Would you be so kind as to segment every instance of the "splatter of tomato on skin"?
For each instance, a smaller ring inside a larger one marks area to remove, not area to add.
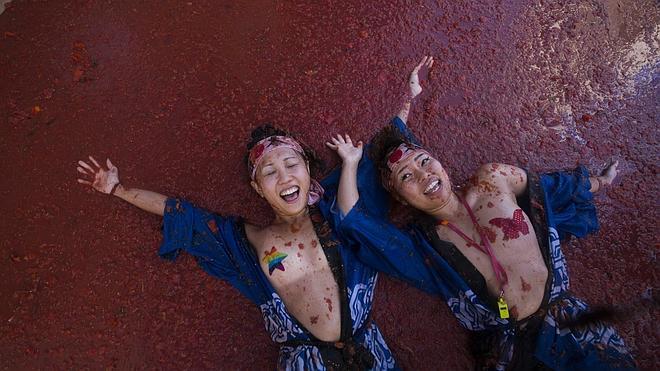
[[[511,307],[509,311],[511,316],[512,317],[516,319],[518,318],[519,314],[516,306],[514,305],[515,306]]]
[[[325,302],[328,307],[329,312],[332,312],[333,308],[331,299],[324,297],[324,300]]]
[[[299,249],[301,250],[305,248],[305,247],[303,243],[299,243],[298,246]]]
[[[311,243],[312,248],[316,248],[318,243],[317,242],[316,240],[312,240]]]
[[[318,321],[319,317],[318,315],[316,316],[311,316],[310,319],[311,324],[316,324]]]
[[[530,291],[531,289],[531,285],[525,281],[523,277],[521,276],[520,275],[521,282],[521,286],[523,291]]]
[[[482,232],[491,243],[497,242],[496,241],[497,237],[497,233],[491,228],[485,226],[481,226],[480,228]]]
[[[495,205],[491,202],[490,201],[487,203],[487,207],[489,208],[493,208]]]
[[[289,241],[285,243],[284,246],[290,247],[292,244],[292,243],[293,242]]]
[[[494,192],[496,189],[490,182],[483,180],[479,182],[479,191],[484,193],[489,192]]]

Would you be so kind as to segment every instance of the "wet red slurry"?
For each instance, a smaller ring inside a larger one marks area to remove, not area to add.
[[[445,165],[456,184],[461,183],[483,162],[509,163],[539,171],[567,168],[582,162],[595,171],[613,157],[622,161],[623,179],[596,199],[602,226],[600,233],[564,245],[575,293],[592,303],[636,303],[644,297],[657,296],[657,186],[658,50],[652,43],[660,15],[653,1],[614,0],[569,2],[502,1],[426,2],[407,7],[404,1],[360,1],[285,3],[262,1],[220,5],[213,1],[173,2],[19,2],[0,16],[0,155],[0,201],[6,217],[1,218],[0,367],[10,369],[65,368],[264,369],[274,367],[278,351],[264,331],[260,311],[228,285],[206,275],[186,256],[171,265],[154,254],[160,240],[161,219],[77,185],[76,161],[90,155],[114,160],[124,183],[182,197],[225,214],[240,214],[258,223],[271,217],[265,202],[250,189],[243,161],[245,141],[252,128],[265,120],[297,132],[333,164],[337,161],[323,145],[330,133],[349,132],[353,138],[367,139],[397,111],[404,95],[405,76],[425,53],[437,58],[422,96],[413,106],[409,124]],[[445,369],[467,369],[471,364],[463,333],[442,302],[382,276],[376,292],[374,319],[379,323],[400,364],[407,369],[436,369],[440,358]],[[632,318],[616,325],[645,370],[659,367],[660,338],[655,307],[638,305]]]

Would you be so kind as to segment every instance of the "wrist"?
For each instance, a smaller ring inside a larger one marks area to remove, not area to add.
[[[122,198],[121,197],[121,196],[125,190],[121,183],[118,183],[114,185],[110,193],[108,194],[115,196]]]
[[[342,164],[342,168],[347,171],[356,171],[358,167],[359,161],[359,160],[357,161],[347,161]]]

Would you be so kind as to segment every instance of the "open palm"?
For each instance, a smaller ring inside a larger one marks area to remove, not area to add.
[[[357,142],[357,146],[353,144],[353,142],[349,135],[346,134],[343,138],[339,133],[336,137],[332,137],[330,142],[326,142],[327,146],[332,149],[335,150],[342,160],[344,164],[357,164],[362,157],[363,149],[363,145],[362,141]]]
[[[420,83],[420,74],[423,81],[427,75],[429,70],[432,66],[434,61],[432,56],[425,56],[422,60],[414,69],[411,73],[409,79],[410,94],[410,98],[412,99],[419,95],[422,91],[422,87]]]
[[[106,159],[107,170],[100,166],[96,160],[91,156],[88,157],[94,167],[81,160],[77,163],[81,166],[77,167],[78,172],[84,175],[86,179],[78,179],[79,183],[88,185],[97,191],[107,194],[111,193],[115,185],[119,183],[118,172],[118,168],[111,163],[110,159]]]

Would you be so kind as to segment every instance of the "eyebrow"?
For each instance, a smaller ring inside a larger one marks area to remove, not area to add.
[[[414,161],[417,161],[420,157],[424,155],[425,153],[421,152],[423,153],[418,154],[414,159]],[[408,168],[408,165],[406,165],[397,172],[397,177],[404,169]]]
[[[273,162],[269,162],[265,164],[260,167],[263,168],[270,166],[274,166]],[[292,159],[296,159],[296,156],[289,156],[285,158],[281,161],[286,161]]]

